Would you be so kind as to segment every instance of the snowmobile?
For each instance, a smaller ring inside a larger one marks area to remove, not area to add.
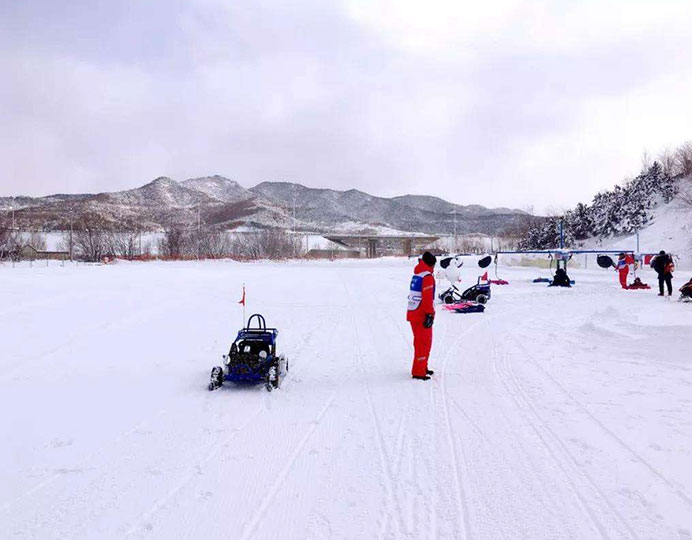
[[[480,304],[486,304],[491,296],[491,290],[490,283],[486,281],[483,281],[479,276],[478,283],[462,292],[453,284],[439,295],[439,299],[445,304],[458,304],[467,301],[474,302]]]
[[[231,346],[228,354],[223,356],[224,366],[216,366],[212,369],[208,388],[211,392],[221,387],[224,381],[250,385],[264,384],[268,391],[278,388],[288,372],[289,362],[284,356],[276,354],[276,341],[279,331],[275,328],[267,328],[265,318],[259,314],[252,314],[247,322],[247,326],[239,331]],[[256,327],[252,326],[253,319],[256,319]]]

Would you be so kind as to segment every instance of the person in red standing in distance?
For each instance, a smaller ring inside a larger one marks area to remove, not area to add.
[[[618,271],[620,284],[623,289],[628,289],[627,278],[629,271],[629,266],[626,255],[620,252],[616,266],[616,270]]]
[[[414,274],[411,280],[408,301],[407,319],[411,324],[414,340],[414,356],[411,374],[413,379],[426,380],[430,379],[434,372],[428,369],[428,361],[432,343],[432,329],[435,313],[434,306],[435,288],[434,268],[437,260],[434,255],[426,251],[414,269]]]

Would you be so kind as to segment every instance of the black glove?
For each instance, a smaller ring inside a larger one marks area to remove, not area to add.
[[[426,328],[430,328],[433,326],[434,318],[434,314],[427,314],[424,321],[423,326]]]

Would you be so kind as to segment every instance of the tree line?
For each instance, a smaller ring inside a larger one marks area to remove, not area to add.
[[[578,203],[576,207],[566,212],[547,217],[527,216],[521,225],[519,249],[546,249],[558,247],[560,243],[560,225],[562,223],[565,245],[570,246],[576,242],[590,238],[604,238],[633,233],[650,223],[653,216],[653,209],[661,203],[669,203],[676,195],[692,208],[692,142],[687,142],[674,151],[665,151],[653,162],[645,152],[642,162],[642,172],[634,178],[626,179],[622,185],[617,185],[612,189],[597,193],[590,204]]]

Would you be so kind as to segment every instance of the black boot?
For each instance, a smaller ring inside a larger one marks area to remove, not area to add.
[[[431,376],[434,375],[434,371],[432,370],[427,370],[427,375]]]
[[[427,380],[431,379],[431,377],[427,375],[423,376],[414,376],[416,375],[412,376],[413,379],[422,380]]]

